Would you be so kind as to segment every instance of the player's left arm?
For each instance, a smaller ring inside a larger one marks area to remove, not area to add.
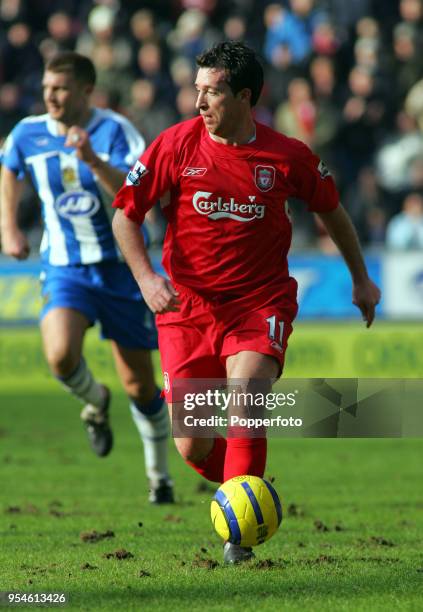
[[[354,227],[347,213],[340,203],[337,208],[328,212],[321,212],[317,213],[331,237],[339,249],[350,271],[353,283],[353,302],[361,311],[363,318],[367,323],[367,327],[370,327],[375,317],[375,307],[380,302],[381,293],[379,289],[369,277],[367,269],[362,253],[358,237]]]

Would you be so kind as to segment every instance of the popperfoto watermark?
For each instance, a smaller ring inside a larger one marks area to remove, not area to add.
[[[297,396],[299,392],[296,388],[285,391],[273,391],[270,380],[247,380],[233,379],[229,381],[212,379],[176,380],[172,388],[172,417],[173,433],[175,437],[195,436],[206,437],[223,434],[232,437],[256,437],[263,436],[267,428],[302,428],[302,420],[296,413]]]

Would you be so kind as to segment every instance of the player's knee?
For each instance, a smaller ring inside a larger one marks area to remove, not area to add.
[[[154,385],[147,385],[141,381],[135,380],[128,380],[123,382],[123,386],[128,396],[132,398],[139,404],[143,405],[147,404],[153,400],[155,396],[157,387]]]
[[[175,443],[178,451],[184,460],[189,463],[198,464],[206,458],[210,451],[209,444],[207,439],[179,438],[175,438]]]
[[[152,401],[156,395],[157,391],[157,387],[153,379],[139,377],[136,373],[128,373],[125,375],[121,375],[121,381],[127,395],[135,400],[138,404],[145,405]]]
[[[47,347],[45,351],[46,359],[50,369],[54,375],[61,378],[65,378],[71,375],[78,365],[81,356],[73,355],[72,353],[67,347],[59,345],[55,345],[53,346]]]

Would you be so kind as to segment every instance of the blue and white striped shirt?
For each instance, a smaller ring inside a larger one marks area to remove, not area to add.
[[[17,124],[7,139],[4,147],[2,163],[21,179],[28,173],[40,198],[44,223],[44,231],[40,249],[43,262],[53,265],[86,264],[118,259],[118,251],[112,234],[110,218],[111,213],[110,200],[87,164],[78,159],[73,148],[64,146],[66,137],[58,134],[57,123],[46,115],[26,117]],[[121,115],[110,110],[94,108],[88,125],[84,127],[89,135],[92,148],[99,157],[114,167],[126,172],[131,168],[144,149],[144,140],[129,121]]]

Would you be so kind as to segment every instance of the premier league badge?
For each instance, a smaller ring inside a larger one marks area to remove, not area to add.
[[[273,188],[275,180],[275,168],[271,166],[262,166],[260,165],[255,167],[255,184],[260,190],[264,192],[268,191]]]
[[[318,166],[318,171],[322,179],[324,179],[331,175],[331,174],[324,162],[320,160]]]
[[[134,166],[130,171],[127,176],[126,181],[126,186],[138,186],[142,177],[143,176],[148,173],[148,169],[138,160]]]

